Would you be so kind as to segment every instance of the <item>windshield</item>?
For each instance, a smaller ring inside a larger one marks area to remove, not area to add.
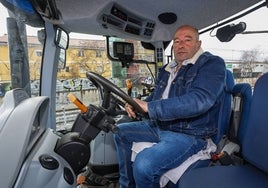
[[[86,76],[86,72],[91,71],[99,74],[109,80],[122,90],[127,92],[127,84],[130,82],[132,86],[132,90],[128,93],[133,97],[146,97],[149,85],[153,86],[156,68],[154,63],[154,51],[144,49],[139,41],[126,40],[115,38],[110,39],[109,47],[112,49],[113,41],[130,42],[134,44],[134,59],[144,60],[145,61],[133,62],[127,67],[122,65],[122,62],[110,60],[107,54],[107,42],[105,37],[88,35],[71,34],[70,36],[69,47],[66,56],[66,65],[64,69],[59,69],[57,76],[57,87],[56,91],[57,107],[57,116],[56,123],[58,129],[68,129],[72,124],[76,116],[78,109],[73,103],[69,101],[67,97],[69,93],[73,93],[77,97],[86,105],[92,104],[99,105],[101,101],[100,94],[95,86]]]

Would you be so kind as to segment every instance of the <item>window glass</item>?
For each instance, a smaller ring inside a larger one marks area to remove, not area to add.
[[[57,129],[66,129],[70,128],[78,112],[77,107],[69,101],[67,96],[71,92],[77,97],[87,106],[90,104],[99,105],[100,103],[100,94],[92,82],[87,79],[85,72],[92,71],[97,73],[109,80],[124,91],[127,92],[126,80],[130,80],[133,88],[131,92],[131,97],[142,97],[146,95],[146,88],[143,83],[154,84],[153,78],[155,73],[155,64],[137,63],[130,63],[129,67],[122,67],[122,63],[118,61],[112,61],[107,57],[106,41],[106,37],[94,36],[88,36],[77,34],[70,35],[69,47],[67,51],[67,56],[66,67],[63,69],[59,69],[57,76],[57,84],[56,103],[57,117],[56,121],[57,125]],[[126,41],[122,39],[113,39],[116,40],[134,43],[135,54],[133,59],[145,60],[152,63],[154,60],[154,52],[150,50],[145,50],[141,45],[139,41]]]

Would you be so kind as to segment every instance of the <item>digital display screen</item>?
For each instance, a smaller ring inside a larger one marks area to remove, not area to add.
[[[122,42],[115,42],[113,43],[114,57],[117,57],[123,59],[132,59],[134,56],[134,47],[132,43]]]

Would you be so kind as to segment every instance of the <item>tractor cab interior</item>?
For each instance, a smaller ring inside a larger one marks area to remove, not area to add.
[[[184,1],[180,0],[135,0],[131,1],[119,0],[46,0],[0,0],[1,12],[6,12],[5,23],[0,29],[0,179],[1,186],[19,188],[37,187],[48,188],[75,188],[119,187],[119,171],[117,155],[113,137],[118,130],[118,123],[134,120],[128,117],[124,107],[126,103],[134,107],[137,113],[136,121],[147,119],[148,115],[132,98],[145,99],[154,89],[160,68],[174,60],[172,43],[173,35],[178,27],[185,24],[193,25],[198,29],[200,36],[209,33],[223,44],[232,41],[238,36],[251,33],[247,29],[247,23],[242,20],[243,17],[261,9],[268,9],[268,0],[246,0],[240,1],[204,0],[199,2],[195,0]],[[178,178],[174,181],[168,178],[159,186],[180,188],[191,187],[268,187],[268,142],[266,134],[268,133],[268,118],[266,114],[268,106],[268,73],[267,60],[253,59],[254,53],[244,53],[243,58],[232,60],[225,58],[226,68],[225,89],[227,93],[220,111],[217,126],[217,134],[211,139],[213,143],[207,152],[207,158],[194,161],[180,172],[172,169],[170,173]],[[263,34],[268,31],[257,31],[254,33]],[[249,63],[242,60],[246,57],[250,58]]]

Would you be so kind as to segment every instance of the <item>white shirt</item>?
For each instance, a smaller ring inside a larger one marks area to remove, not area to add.
[[[171,65],[167,66],[165,70],[166,70],[171,73],[170,74],[168,82],[166,87],[162,95],[162,99],[167,99],[168,97],[169,92],[170,88],[172,82],[176,76],[178,72],[178,67],[177,69],[178,63],[174,61],[176,60],[174,60],[169,64]],[[188,59],[183,61],[182,64],[184,66],[190,64],[195,64],[195,63],[201,54],[203,53],[203,49],[201,47],[195,54],[192,58]]]

